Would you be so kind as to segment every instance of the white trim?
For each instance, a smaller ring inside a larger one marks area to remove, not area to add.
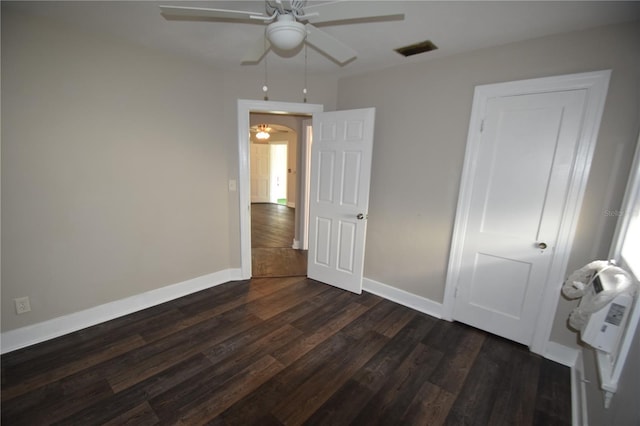
[[[296,204],[293,202],[287,202],[286,206],[290,208],[294,208],[295,210]]]
[[[251,229],[250,206],[250,172],[249,159],[250,151],[249,147],[250,133],[250,112],[309,114],[323,111],[325,106],[318,104],[294,103],[239,99],[237,103],[238,137],[238,152],[239,156],[238,177],[239,206],[240,218],[240,259],[241,265],[240,269],[242,279],[251,279]]]
[[[630,225],[632,216],[630,213],[635,205],[640,203],[640,199],[637,199],[637,195],[640,191],[640,133],[635,147],[634,159],[630,171],[626,186],[624,199],[621,209],[623,213],[619,218],[617,222],[613,243],[611,246],[609,256],[610,259],[618,259],[620,258],[627,231]]]
[[[297,250],[301,249],[301,245],[299,240],[294,238],[292,245],[292,249],[296,249]]]
[[[580,136],[565,207],[556,245],[556,250],[545,286],[538,316],[530,348],[532,352],[540,354],[545,353],[554,320],[562,284],[564,280],[584,194],[586,187],[609,82],[611,70],[601,71],[477,86],[474,95],[461,183],[447,274],[442,314],[444,319],[451,320],[453,316],[455,288],[459,279],[462,249],[464,242],[464,226],[468,220],[468,212],[471,199],[471,185],[466,184],[473,178],[477,148],[476,140],[484,114],[485,105],[490,97],[507,96],[569,90],[587,89],[586,97],[582,132]]]
[[[312,133],[312,120],[307,119],[302,121],[302,131],[303,135],[301,143],[298,170],[299,170],[298,193],[298,200],[300,207],[297,212],[297,216],[300,224],[299,231],[300,248],[304,250],[309,250],[308,239],[309,225],[310,185],[311,155]]]
[[[185,296],[189,294],[235,280],[240,280],[240,269],[228,269],[188,280],[115,301],[18,329],[8,331],[1,334],[1,353],[6,353],[48,340],[104,322],[123,316]]]
[[[363,290],[376,295],[431,316],[440,319],[442,311],[442,305],[431,300],[379,282],[367,278],[363,278]]]
[[[570,367],[574,366],[580,354],[580,350],[568,347],[564,345],[554,342],[549,342],[546,347],[544,358],[545,358],[563,365]]]
[[[572,426],[588,426],[588,421],[587,400],[583,356],[581,351],[579,351],[575,364],[571,369],[571,389],[572,411]]]

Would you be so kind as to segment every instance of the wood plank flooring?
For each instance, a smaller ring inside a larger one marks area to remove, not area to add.
[[[571,421],[569,369],[538,357],[523,347],[464,325],[438,320],[368,293],[359,296],[304,278],[261,278],[228,283],[37,345],[2,355],[2,425],[123,425],[180,424],[241,425],[569,425]]]
[[[307,276],[307,251],[291,249],[292,248],[252,248],[252,277],[276,277],[303,276]]]
[[[267,203],[253,203],[251,206],[251,231],[252,247],[265,248],[291,248],[294,240],[295,209],[283,205]]]
[[[294,238],[295,209],[276,204],[252,204],[252,277],[270,277],[307,276],[307,251],[291,249]]]

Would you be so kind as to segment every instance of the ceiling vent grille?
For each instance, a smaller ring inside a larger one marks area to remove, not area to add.
[[[434,50],[438,49],[436,45],[430,40],[425,41],[406,46],[395,49],[394,50],[400,54],[406,57],[412,56],[418,54],[425,53]]]

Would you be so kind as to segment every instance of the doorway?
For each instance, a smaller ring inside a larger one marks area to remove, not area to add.
[[[250,112],[250,148],[249,152],[251,196],[251,272],[253,278],[266,277],[307,276],[307,252],[299,249],[296,243],[296,222],[299,215],[297,206],[300,190],[297,174],[302,141],[302,120],[306,118],[290,114],[279,114]]]
[[[250,129],[250,113],[292,114],[309,116],[314,113],[323,111],[324,107],[318,104],[294,103],[254,100],[237,100],[238,127],[237,131],[239,155],[238,174],[240,235],[240,279],[250,279],[252,275],[251,223],[250,162],[250,132],[246,129]],[[297,179],[303,179],[303,170],[299,166],[297,175]],[[296,229],[301,221],[296,220]],[[295,214],[300,215],[300,207]],[[297,201],[302,204],[302,199]]]
[[[364,249],[371,164],[371,151],[373,139],[375,108],[370,108],[323,113],[323,105],[282,103],[278,102],[238,100],[239,185],[241,262],[241,279],[252,278],[251,249],[250,160],[249,125],[251,112],[263,112],[275,114],[293,114],[313,117],[313,133],[306,126],[304,134],[313,134],[312,150],[313,166],[309,172],[304,166],[296,180],[298,188],[306,187],[306,174],[311,172],[311,191],[314,202],[307,216],[309,224],[320,224],[322,229],[309,227],[309,267],[313,257],[314,266],[322,266],[338,274],[333,279],[329,276],[326,283],[358,293],[362,292]],[[331,158],[339,155],[344,173],[335,173],[337,186],[323,184],[327,175],[319,170],[327,172],[335,165]],[[341,219],[335,221],[329,217],[335,214],[340,216],[340,208],[336,202],[349,205],[357,211],[349,212],[348,221]],[[346,270],[353,275],[353,288],[348,288],[336,277]],[[295,231],[296,235],[304,235],[305,222],[300,220],[300,213],[296,213]],[[365,143],[364,151],[345,151],[346,147],[359,140]],[[336,143],[336,149],[324,152],[320,145]],[[301,207],[307,204],[303,191],[297,191]],[[326,217],[321,217],[319,205],[325,206]],[[311,278],[324,280],[314,272]],[[300,144],[303,149],[310,145],[306,142]],[[352,221],[363,224],[359,226]],[[298,166],[306,162],[300,161]],[[338,231],[336,239],[334,231]]]
[[[284,205],[295,206],[296,181],[294,177],[296,168],[297,156],[296,146],[297,142],[297,132],[285,126],[272,124],[268,127],[264,126],[269,130],[267,139],[259,139],[255,136],[258,132],[258,125],[251,126],[250,149],[251,203],[271,203]],[[264,119],[265,115],[261,114],[259,119]]]

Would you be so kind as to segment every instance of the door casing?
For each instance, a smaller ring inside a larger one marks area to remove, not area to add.
[[[581,89],[587,89],[587,94],[583,125],[572,170],[567,197],[566,207],[563,213],[557,242],[547,281],[544,285],[543,296],[530,348],[532,352],[543,355],[545,354],[560,295],[560,290],[564,279],[586,187],[609,82],[611,70],[599,71],[477,86],[475,90],[455,221],[443,303],[443,318],[452,321],[456,287],[462,265],[461,257],[464,240],[464,229],[468,219],[471,197],[472,182],[481,136],[480,131],[485,114],[485,109],[489,98],[501,96],[509,96]]]
[[[292,114],[311,114],[324,111],[324,106],[320,104],[292,103],[284,102],[238,99],[237,104],[237,117],[238,153],[239,157],[238,170],[238,189],[240,221],[240,259],[241,279],[251,279],[251,227],[250,166],[250,131],[250,112]]]

